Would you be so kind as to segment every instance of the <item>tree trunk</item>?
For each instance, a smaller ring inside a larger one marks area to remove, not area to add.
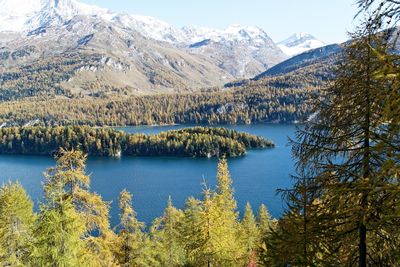
[[[371,124],[371,99],[370,95],[371,83],[371,71],[370,66],[371,52],[368,46],[367,61],[368,61],[366,70],[367,74],[367,78],[366,95],[366,103],[364,131],[363,150],[364,148],[363,157],[363,179],[362,184],[364,188],[366,183],[370,177],[370,140],[371,134],[370,130]],[[366,216],[366,212],[368,208],[368,191],[364,190],[361,197],[360,207],[362,212],[362,216],[360,221],[359,232],[359,267],[367,267],[367,237]],[[371,35],[368,35],[368,43],[371,43]]]
[[[366,267],[367,265],[367,246],[366,241],[367,229],[365,223],[366,222],[361,222],[359,229],[359,267]],[[363,209],[367,204],[367,197],[364,193],[361,205]]]

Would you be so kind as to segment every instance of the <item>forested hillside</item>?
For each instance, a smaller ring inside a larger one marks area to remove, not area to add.
[[[290,122],[306,120],[310,114],[311,106],[310,101],[328,81],[309,74],[305,75],[299,74],[297,75],[273,77],[250,82],[241,86],[222,89],[216,88],[193,93],[169,94],[138,96],[123,96],[116,92],[111,96],[57,98],[50,97],[36,98],[27,98],[17,101],[0,102],[0,124],[13,125],[22,125],[37,120],[40,125],[54,125],[83,124],[100,126],[105,125],[113,126],[118,125],[143,125],[184,123],[223,124],[243,124],[263,122]]]
[[[64,80],[71,79],[70,71],[79,67],[83,59],[88,61],[94,68],[98,68],[94,62],[101,59],[101,55],[86,56],[82,58],[77,54],[66,55],[69,60],[56,60],[44,67],[33,65],[19,73],[3,72],[0,77],[0,125],[22,125],[35,121],[41,125],[69,125],[73,124],[84,125],[108,126],[168,124],[180,123],[225,124],[244,124],[264,122],[290,122],[307,120],[311,109],[310,100],[329,84],[335,68],[335,58],[330,56],[324,59],[325,53],[311,52],[311,60],[309,54],[297,56],[297,63],[293,65],[289,59],[276,67],[290,65],[290,72],[281,71],[272,76],[268,75],[252,79],[229,83],[222,87],[215,87],[202,89],[176,85],[173,93],[148,93],[144,95],[133,94],[131,88],[122,86],[105,86],[100,83],[91,83],[86,90],[67,90],[59,84]],[[51,79],[41,76],[43,72],[53,75]],[[29,80],[23,72],[31,72]],[[63,69],[62,74],[54,70]]]

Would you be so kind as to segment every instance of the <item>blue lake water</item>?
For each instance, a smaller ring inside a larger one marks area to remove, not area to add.
[[[209,186],[214,187],[218,159],[173,158],[163,157],[141,157],[105,158],[96,157],[88,159],[87,166],[87,172],[91,174],[91,189],[101,195],[105,201],[112,201],[111,218],[112,226],[118,222],[118,214],[117,203],[119,193],[125,188],[133,194],[133,204],[139,219],[149,224],[155,218],[161,215],[170,195],[175,206],[182,208],[188,196],[201,197],[204,181]],[[262,202],[266,205],[273,216],[278,217],[282,212],[284,205],[280,196],[275,194],[278,188],[291,187],[290,174],[293,174],[293,161],[291,156],[290,149],[287,145],[289,136],[293,136],[296,126],[289,124],[261,124],[257,125],[223,126],[225,127],[258,135],[271,139],[275,142],[276,148],[270,149],[249,151],[245,156],[228,160],[239,209],[242,211],[247,201],[251,203],[255,211]],[[51,157],[35,156],[20,156],[0,155],[0,182],[13,181],[18,180],[26,189],[33,200],[37,203],[41,200],[42,192],[41,185],[44,170],[54,165],[54,161]],[[182,128],[188,126],[171,126],[147,127],[149,126],[118,128],[127,132],[152,134],[168,130]]]

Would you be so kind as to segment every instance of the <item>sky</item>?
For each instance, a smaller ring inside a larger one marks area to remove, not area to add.
[[[232,24],[239,24],[245,26],[259,26],[276,42],[282,41],[294,33],[301,32],[308,33],[327,43],[336,43],[345,41],[347,37],[347,32],[353,30],[356,23],[353,18],[358,10],[353,0],[200,0],[196,1],[184,0],[79,0],[85,3],[111,9],[112,11],[140,15],[152,16],[179,27],[191,25],[223,29]]]

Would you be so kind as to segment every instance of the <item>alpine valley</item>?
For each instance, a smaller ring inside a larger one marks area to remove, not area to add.
[[[309,113],[310,92],[320,89],[332,76],[331,67],[340,53],[341,45],[326,45],[309,34],[298,33],[276,44],[263,29],[253,26],[232,25],[222,30],[191,26],[179,28],[152,17],[115,13],[109,10],[71,0],[0,0],[0,124],[70,124],[121,125],[188,123],[244,123],[268,121],[291,122],[305,119]]]

